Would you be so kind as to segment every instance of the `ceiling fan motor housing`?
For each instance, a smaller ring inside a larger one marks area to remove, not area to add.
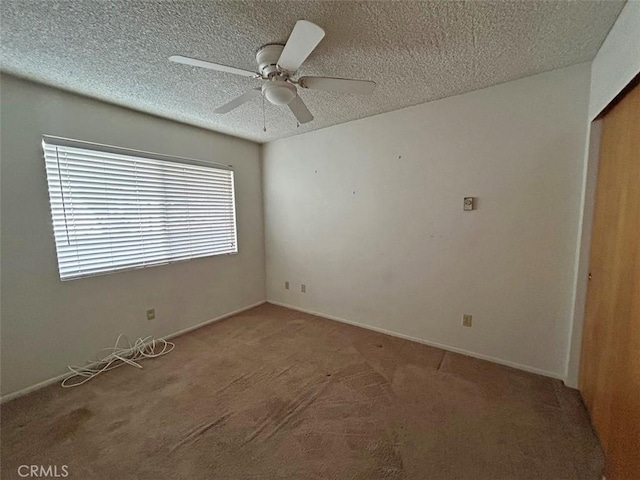
[[[278,44],[268,44],[259,49],[256,55],[256,60],[259,67],[259,72],[262,74],[263,78],[269,78],[279,74],[277,63],[284,48],[284,45]]]
[[[278,69],[277,63],[284,48],[284,45],[276,44],[269,44],[262,47],[256,54],[256,60],[259,66],[259,70],[264,78],[270,80],[262,85],[262,93],[269,102],[275,105],[287,105],[298,95],[295,86],[287,82],[288,76],[288,72],[283,72]]]

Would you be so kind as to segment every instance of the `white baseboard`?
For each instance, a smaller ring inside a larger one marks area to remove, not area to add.
[[[551,372],[526,365],[458,348],[388,330],[378,327],[352,321],[338,317],[284,303],[271,300],[267,300],[267,303],[284,307],[332,320],[366,329],[426,345],[442,349],[448,351],[488,361],[521,370],[561,380],[564,380],[564,376],[557,373]]]
[[[43,381],[31,386],[25,388],[21,390],[4,395],[0,399],[0,404],[1,404],[40,389],[63,380],[70,373],[68,372],[57,376]]]
[[[162,338],[168,340],[174,338],[205,326],[225,319],[243,312],[264,304],[268,301],[263,300],[237,310],[227,313],[223,315],[206,321],[201,323],[181,330],[173,333]]]
[[[168,340],[190,332],[215,322],[217,322],[259,306],[267,302],[264,300],[231,312],[224,314],[220,316],[170,334],[161,338]],[[0,397],[0,404],[4,403],[55,383],[60,382],[70,374],[67,372],[57,376],[43,381],[15,392],[4,395]]]

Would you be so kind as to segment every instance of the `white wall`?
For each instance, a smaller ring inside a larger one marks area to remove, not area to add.
[[[640,0],[628,0],[592,63],[592,74],[590,98],[589,119],[594,119],[640,71]]]
[[[259,145],[124,109],[3,75],[1,86],[1,259],[2,263],[1,296],[2,394],[12,393],[63,373],[67,364],[82,364],[97,354],[99,349],[110,345],[121,331],[132,339],[145,335],[163,336],[265,300],[264,251],[261,178]],[[237,255],[212,257],[61,283],[58,276],[41,142],[42,133],[167,154],[215,161],[235,165],[239,251]],[[144,310],[154,307],[157,319],[147,322]]]
[[[267,300],[276,302],[457,349],[552,376],[564,377],[569,343],[581,193],[587,126],[590,64],[584,64],[266,144],[263,150],[263,178],[267,264]],[[478,210],[462,212],[464,196],[478,196]],[[462,313],[472,313],[474,326],[470,329],[461,326]],[[307,284],[307,294],[300,293],[300,283]],[[284,281],[292,282],[292,290],[284,290]]]

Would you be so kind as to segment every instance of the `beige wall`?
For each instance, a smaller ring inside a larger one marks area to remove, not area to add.
[[[163,336],[265,300],[264,252],[261,179],[259,146],[253,143],[142,114],[3,75],[1,82],[1,273],[1,323],[2,395],[10,394],[63,373],[67,364],[82,364],[114,341],[120,332],[132,339],[146,335]],[[59,281],[49,207],[41,140],[43,134],[219,162],[235,165],[239,251],[237,255],[204,258],[168,265],[65,282]],[[156,319],[148,322],[144,316],[146,308],[156,308]]]
[[[589,100],[590,64],[584,64],[266,144],[263,152],[268,300],[421,340],[560,378],[565,375],[569,344]],[[462,212],[462,199],[472,195],[479,198],[477,211]],[[473,328],[461,326],[462,313],[473,314]],[[305,295],[299,291],[301,282],[308,286]],[[291,281],[292,290],[284,290],[284,281]]]

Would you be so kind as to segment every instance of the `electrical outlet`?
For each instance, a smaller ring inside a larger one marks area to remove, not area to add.
[[[306,293],[306,286],[305,284],[301,284],[301,291],[302,293]]]
[[[148,309],[146,312],[147,321],[148,320],[154,320],[155,318],[155,309]]]
[[[290,286],[289,281],[285,281],[285,289],[289,290],[290,288]]]
[[[462,321],[463,326],[467,327],[471,327],[472,325],[472,315],[468,314],[463,314],[463,323]]]

